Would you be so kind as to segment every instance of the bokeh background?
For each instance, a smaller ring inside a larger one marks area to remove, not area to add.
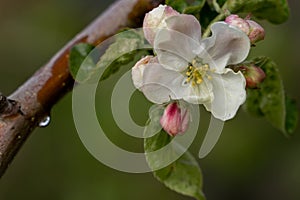
[[[71,105],[71,93],[53,108],[51,115],[51,124],[46,128],[39,128],[35,130],[18,154],[4,176],[0,179],[0,200],[32,199],[59,200],[80,200],[84,199],[97,200],[101,199],[114,200],[140,199],[149,200],[155,199],[159,200],[170,199],[177,200],[190,199],[169,190],[155,180],[151,173],[143,174],[130,174],[114,170],[102,164],[92,157],[81,143],[73,123]],[[248,115],[241,109],[236,118],[226,123],[223,133],[217,145],[209,156],[198,161],[204,173],[204,191],[209,200],[253,199],[258,200],[296,200],[300,199],[300,132],[298,127],[294,137],[287,139],[263,119],[258,119]],[[5,94],[9,94],[27,79],[70,39],[113,2],[112,0],[43,0],[39,1],[29,0],[0,0],[0,91]],[[250,56],[261,55],[266,55],[271,57],[278,63],[287,92],[300,102],[299,86],[300,82],[299,76],[300,72],[299,62],[300,30],[300,2],[296,0],[289,0],[291,8],[291,15],[290,20],[279,26],[272,25],[266,22],[262,22],[265,26],[267,35],[265,41],[259,43]],[[117,74],[110,79],[104,82],[99,89],[97,96],[99,117],[102,124],[109,132],[109,137],[118,145],[133,151],[141,151],[142,144],[140,140],[132,142],[132,138],[127,137],[115,126],[108,106],[111,87],[118,78]],[[134,119],[141,124],[145,122],[149,105],[140,94],[136,93],[132,99],[130,107]],[[202,108],[199,136],[190,148],[196,157],[207,126],[209,115]]]

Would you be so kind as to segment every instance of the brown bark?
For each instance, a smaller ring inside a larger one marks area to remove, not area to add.
[[[30,134],[38,125],[40,121],[47,116],[55,103],[63,96],[72,89],[74,82],[69,72],[68,63],[69,50],[76,44],[80,42],[86,42],[96,45],[105,39],[114,34],[124,27],[140,27],[145,13],[164,2],[163,0],[119,0],[110,7],[93,22],[60,50],[47,64],[42,67],[30,78],[12,94],[8,97],[0,96],[0,175],[1,177],[23,143]]]

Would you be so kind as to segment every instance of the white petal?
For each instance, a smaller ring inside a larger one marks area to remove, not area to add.
[[[152,56],[147,56],[145,57],[140,59],[135,65],[132,69],[131,73],[132,75],[132,79],[134,84],[136,88],[140,90],[141,85],[142,87],[143,80],[143,76],[145,68],[148,63],[156,63],[158,62],[157,59]]]
[[[163,28],[166,27],[165,19],[166,19],[171,16],[178,15],[180,14],[169,6],[163,5],[159,5],[159,7],[157,7],[145,15],[144,21],[143,24],[143,28],[145,37],[149,42],[152,46],[153,44],[156,33],[159,28]]]
[[[200,44],[199,42],[201,34],[200,24],[195,17],[188,15],[170,16],[166,21],[168,29],[162,29],[157,32],[154,42],[154,49],[157,54],[159,62],[166,68],[172,70],[179,71],[183,71],[188,65],[192,60],[196,56],[194,52],[199,46]]]
[[[169,29],[182,33],[187,36],[198,42],[201,38],[201,27],[199,21],[192,15],[180,14],[182,15],[173,16],[166,19],[166,24],[168,28]]]
[[[222,73],[227,65],[233,64],[237,64],[245,60],[248,55],[250,48],[250,41],[248,37],[245,33],[241,31],[236,28],[229,25],[224,22],[215,22],[211,28],[212,32],[212,36],[203,40],[202,39],[202,44],[206,50],[206,52],[201,52],[199,57],[203,58],[204,63],[208,63],[211,69],[215,69],[217,73]]]
[[[235,73],[230,69],[226,69],[226,73],[222,74],[223,75],[215,74],[212,77],[213,90],[214,96],[214,100],[212,101],[211,108],[209,104],[205,105],[207,109],[210,109],[214,117],[224,121],[233,118],[236,114],[237,111],[241,104],[243,104],[246,98],[246,92],[245,88],[246,82],[244,77],[241,72]]]
[[[212,101],[214,97],[213,92],[212,93],[213,88],[211,82],[207,80],[204,79],[204,82],[198,85],[195,86],[191,86],[190,84],[188,95],[183,97],[184,100],[190,103],[195,104],[202,104],[208,101]]]
[[[175,71],[166,69],[162,65],[158,64],[148,64],[145,68],[143,78],[143,84],[140,90],[143,92],[147,99],[154,103],[161,104],[170,101],[170,99],[175,99],[173,100],[181,99],[188,94],[189,90],[189,85],[182,85],[186,77],[179,73]]]

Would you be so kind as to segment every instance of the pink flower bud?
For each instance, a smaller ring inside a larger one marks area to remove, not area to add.
[[[143,28],[145,37],[151,45],[153,45],[154,39],[158,29],[165,28],[166,28],[166,25],[165,20],[169,17],[176,15],[179,15],[179,13],[172,8],[172,7],[164,5],[160,5],[160,6],[154,9],[145,15],[144,21],[143,24]]]
[[[172,102],[174,103],[171,103],[166,107],[163,115],[160,120],[160,123],[163,128],[169,135],[174,136],[179,135],[177,134],[182,134],[187,130],[189,121],[189,114],[188,109],[179,107],[177,102]]]
[[[259,84],[263,82],[266,76],[264,71],[259,67],[257,67],[253,65],[249,66],[241,66],[240,69],[242,70],[246,80],[246,87],[254,89],[254,88],[258,88]]]
[[[264,39],[265,35],[265,32],[262,26],[261,26],[257,23],[254,21],[250,20],[246,20],[248,23],[250,27],[250,30],[249,35],[248,35],[251,42],[251,44],[253,44],[259,41]]]
[[[243,19],[241,18],[237,15],[229,15],[225,20],[226,23],[235,27],[236,27],[245,33],[246,33],[250,40],[251,44],[254,44],[259,41],[264,39],[265,35],[265,32],[263,28],[259,24],[252,20],[247,19]]]
[[[247,36],[250,32],[250,26],[247,21],[241,18],[237,15],[228,15],[230,16],[226,17],[225,21],[226,23],[235,27],[239,29],[245,33]]]

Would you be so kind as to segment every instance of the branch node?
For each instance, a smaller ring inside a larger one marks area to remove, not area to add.
[[[3,118],[11,117],[17,114],[19,114],[23,115],[22,110],[21,112],[21,107],[19,103],[17,101],[9,99],[1,93],[0,94],[0,119],[5,119]]]

